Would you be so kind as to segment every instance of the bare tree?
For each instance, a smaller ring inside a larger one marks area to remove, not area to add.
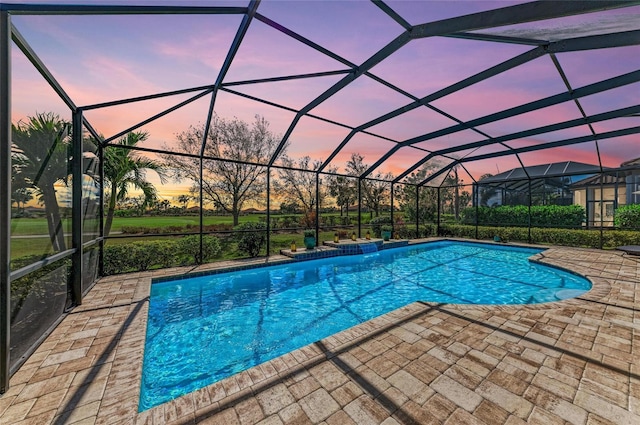
[[[322,163],[319,159],[312,162],[309,156],[303,157],[295,161],[285,156],[282,161],[282,165],[288,168],[278,169],[279,180],[274,181],[274,188],[283,201],[292,204],[301,204],[305,212],[312,211],[316,204],[316,172]],[[325,189],[320,185],[320,205],[322,205]],[[298,171],[300,170],[311,170],[309,171]]]
[[[258,199],[264,194],[267,169],[265,165],[279,141],[268,129],[269,125],[265,119],[257,115],[251,124],[235,118],[229,120],[215,116],[206,138],[203,166],[203,180],[200,179],[200,152],[204,137],[204,125],[192,126],[187,130],[177,135],[177,147],[166,146],[167,151],[180,152],[195,155],[194,157],[166,154],[163,158],[167,167],[172,169],[175,178],[192,180],[193,184],[192,191],[199,192],[202,183],[203,201],[212,203],[216,207],[232,215],[234,225],[239,224],[239,215],[248,200],[258,203]]]
[[[393,179],[393,174],[377,172],[369,176],[371,179],[362,179],[361,184],[362,204],[370,210],[371,215],[379,216],[381,205],[389,200],[390,190],[390,185],[389,181]],[[359,176],[366,172],[369,167],[364,161],[364,156],[358,153],[353,153],[350,159],[347,163],[347,173],[354,176]]]

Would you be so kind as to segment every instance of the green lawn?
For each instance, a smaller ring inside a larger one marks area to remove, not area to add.
[[[158,227],[174,226],[199,225],[199,216],[146,216],[142,217],[115,217],[112,226],[112,231],[117,232],[124,226],[141,226],[153,228]],[[49,232],[46,220],[45,218],[14,218],[11,220],[12,232],[12,236],[33,235],[47,235]],[[204,225],[227,223],[232,225],[233,221],[231,216],[206,216],[204,219]],[[262,215],[254,215],[240,216],[240,222],[254,222],[258,221]],[[66,233],[70,231],[71,225],[71,219],[63,219],[63,227]]]
[[[45,256],[52,253],[50,239],[49,241],[47,223],[45,218],[12,218],[11,258],[17,258],[29,255]],[[170,226],[185,226],[189,224],[197,226],[199,222],[198,216],[146,216],[144,217],[115,217],[112,227],[113,232],[119,232],[123,226],[158,228]],[[271,253],[278,253],[280,249],[289,248],[291,241],[295,240],[299,247],[303,247],[303,235],[301,230],[295,233],[273,233],[271,237]],[[139,240],[150,240],[163,238],[156,236],[146,236],[139,238],[115,238],[108,240],[106,244],[123,244]],[[232,216],[208,216],[204,218],[204,225],[227,223],[232,224]],[[258,222],[263,215],[254,214],[240,217],[240,222]],[[70,233],[71,219],[63,219],[64,230],[70,245]],[[224,258],[237,258],[239,254],[235,251],[234,247],[229,247],[224,254]],[[333,231],[321,232],[319,238],[320,242],[333,239]],[[85,228],[92,227],[90,222],[85,222]],[[39,235],[43,237],[32,237]]]
[[[11,259],[13,259],[21,257],[34,255],[43,257],[43,258],[52,253],[51,244],[49,237],[38,238],[11,239]]]
[[[123,226],[157,228],[171,226],[199,225],[199,216],[144,216],[142,217],[115,217],[112,226],[112,232],[119,232]],[[35,235],[46,235],[49,233],[47,223],[45,218],[14,218],[11,220],[12,232],[12,236]],[[204,225],[219,224],[232,224],[233,220],[231,216],[206,216],[204,219]],[[240,223],[249,222],[256,222],[265,216],[257,213],[249,215],[240,216]],[[71,218],[63,219],[63,228],[66,233],[70,233],[71,225]],[[362,213],[363,222],[369,219],[369,213]],[[336,212],[333,214],[324,214],[321,216],[326,217],[330,215],[339,216]],[[86,228],[91,227],[89,222],[85,222]],[[272,217],[279,217],[275,215]]]

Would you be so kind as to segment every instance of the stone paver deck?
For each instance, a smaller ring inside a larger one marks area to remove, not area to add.
[[[158,272],[103,278],[92,289],[82,305],[69,314],[11,379],[11,389],[0,398],[0,424],[50,424],[296,424],[357,425],[378,424],[486,424],[490,425],[545,424],[640,424],[640,259],[619,252],[552,247],[539,255],[539,261],[566,268],[586,276],[595,284],[591,291],[577,299],[534,306],[472,306],[417,302],[142,413],[137,411],[150,281]],[[161,272],[167,274],[187,271],[175,269]]]

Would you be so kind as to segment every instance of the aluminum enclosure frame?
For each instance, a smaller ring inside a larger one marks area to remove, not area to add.
[[[180,94],[193,93],[192,97],[130,127],[105,140],[98,148],[99,157],[118,138],[205,96],[212,95],[204,127],[209,130],[215,109],[217,92],[223,91],[294,113],[294,117],[275,150],[264,165],[267,175],[267,203],[271,197],[271,171],[286,168],[275,163],[303,116],[344,128],[350,131],[317,170],[290,169],[316,173],[315,194],[319,200],[320,175],[340,175],[358,180],[358,209],[362,204],[362,180],[367,179],[398,150],[412,146],[422,157],[389,183],[391,187],[391,215],[394,208],[394,186],[402,184],[416,186],[416,217],[420,191],[454,167],[461,167],[474,183],[478,183],[463,165],[468,162],[512,154],[524,168],[520,153],[595,141],[625,135],[640,134],[640,126],[597,134],[590,124],[615,118],[638,115],[640,104],[588,116],[580,105],[578,98],[640,81],[640,70],[574,89],[555,57],[555,53],[640,45],[640,30],[625,31],[553,41],[485,34],[474,31],[638,5],[640,1],[558,1],[550,8],[547,2],[531,2],[412,26],[390,6],[379,0],[372,0],[373,4],[391,18],[403,30],[400,34],[359,65],[287,28],[260,13],[260,0],[251,0],[246,7],[172,6],[130,6],[39,4],[0,4],[0,160],[4,161],[0,174],[0,262],[0,394],[8,389],[11,368],[9,354],[10,325],[9,321],[11,280],[32,272],[62,258],[71,258],[74,271],[72,289],[74,305],[82,304],[82,272],[83,248],[96,243],[103,247],[102,210],[100,214],[100,234],[92,241],[83,244],[82,190],[80,184],[73,187],[72,249],[59,253],[21,270],[10,271],[11,210],[11,42],[15,44],[70,110],[73,118],[73,175],[75,183],[82,180],[82,127],[98,140],[100,136],[84,115],[84,111],[137,102]],[[210,85],[195,87],[90,105],[78,106],[11,22],[11,15],[66,15],[125,15],[184,14],[241,15],[242,19],[221,69]],[[407,44],[426,37],[446,37],[533,46],[530,50],[426,96],[418,97],[375,75],[372,69]],[[431,102],[546,55],[550,56],[567,88],[565,92],[469,121],[464,121],[434,106]],[[255,19],[343,65],[344,69],[242,81],[224,81],[247,32]],[[407,104],[360,125],[352,126],[316,115],[313,110],[362,76],[366,76],[410,100]],[[299,110],[232,90],[235,86],[313,78],[321,76],[343,76],[340,80]],[[572,99],[582,113],[582,118],[526,130],[508,135],[493,137],[477,127]],[[458,123],[453,126],[405,140],[396,140],[371,132],[371,128],[421,106]],[[358,133],[395,143],[393,147],[361,175],[351,176],[329,171],[333,161]],[[585,124],[589,125],[592,135],[554,141],[527,148],[510,148],[505,142]],[[413,145],[464,129],[473,131],[482,137],[481,141],[435,150],[420,148]],[[449,158],[452,162],[416,185],[402,180],[435,157]],[[458,157],[458,152],[500,143],[506,150],[486,154]],[[199,157],[203,179],[203,160],[230,160],[223,158],[209,158],[205,155],[206,135],[202,141]],[[203,195],[200,199],[200,248],[202,252],[203,220]],[[132,148],[141,152],[161,152],[153,149]],[[319,202],[315,202],[316,216],[319,217]],[[358,235],[363,231],[358,215]],[[99,199],[104,201],[104,184]],[[267,206],[267,226],[271,223]],[[316,217],[316,232],[321,229]],[[271,229],[267,227],[267,238]]]

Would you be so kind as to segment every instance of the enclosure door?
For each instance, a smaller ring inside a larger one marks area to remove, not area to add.
[[[604,227],[612,227],[614,224],[614,201],[590,201],[588,211],[588,227],[598,227],[602,225]],[[602,215],[602,223],[601,220],[601,213]]]

